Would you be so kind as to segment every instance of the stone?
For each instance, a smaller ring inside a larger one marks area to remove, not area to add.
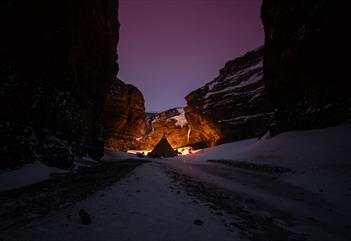
[[[349,89],[349,65],[346,59],[350,53],[349,14],[349,7],[347,2],[339,3],[331,1],[307,0],[292,1],[264,0],[261,9],[261,16],[265,32],[264,67],[264,79],[268,95],[276,110],[270,134],[275,135],[285,131],[311,129],[331,126],[346,122],[350,119],[351,93]]]
[[[147,150],[151,151],[159,142],[165,135],[170,144],[174,149],[177,148],[195,144],[196,143],[201,142],[200,138],[196,138],[189,136],[189,126],[187,120],[185,116],[185,112],[184,108],[173,108],[160,113],[146,113],[146,130],[145,135],[141,136],[138,140],[134,142],[134,148],[141,150]]]
[[[204,86],[192,92],[186,96],[187,106],[185,109],[185,115],[191,129],[191,137],[196,135],[206,142],[208,146],[244,139],[261,136],[269,129],[273,114],[273,109],[271,104],[266,95],[263,77],[263,48],[260,47],[240,57],[226,63],[224,67],[219,71],[219,76]]]
[[[91,224],[92,220],[91,222],[91,218],[90,216],[84,209],[80,209],[79,213],[78,213],[79,215],[81,224],[86,225],[87,225]]]
[[[194,224],[199,226],[203,226],[204,222],[202,220],[196,219],[195,221],[194,219]]]
[[[104,125],[105,131],[104,142],[106,147],[116,151],[127,151],[128,149],[132,149],[132,145],[136,139],[145,134],[145,113],[144,98],[141,92],[134,86],[125,84],[121,80],[117,79],[112,82],[113,83],[105,102],[104,111]]]
[[[0,107],[1,111],[0,126],[0,159],[7,162],[1,162],[0,168],[17,165],[38,160],[53,166],[69,168],[75,156],[82,156],[88,153],[96,159],[100,159],[103,154],[103,134],[102,113],[105,99],[111,84],[118,71],[116,47],[118,40],[118,1],[114,0],[101,1],[97,0],[55,0],[51,1],[39,0],[18,1],[4,0],[0,2],[1,8],[0,20],[3,32],[0,42]]]

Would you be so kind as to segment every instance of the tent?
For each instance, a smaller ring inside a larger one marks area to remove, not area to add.
[[[166,157],[173,157],[178,155],[176,153],[170,144],[169,143],[166,137],[164,136],[160,141],[154,148],[151,153],[153,156]]]

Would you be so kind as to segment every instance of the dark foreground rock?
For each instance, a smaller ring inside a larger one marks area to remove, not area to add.
[[[0,20],[2,32],[0,40],[0,118],[0,168],[11,166],[34,160],[41,160],[52,166],[69,167],[74,157],[88,153],[97,160],[103,155],[102,116],[103,105],[111,83],[118,72],[116,48],[118,40],[118,0],[101,1],[97,0],[56,0],[52,1],[38,0],[21,1],[17,0],[5,0],[0,2]]]
[[[269,96],[277,110],[275,117],[275,122],[271,129],[273,134],[289,130],[300,130],[325,127],[345,122],[350,116],[351,94],[349,86],[349,61],[347,61],[350,51],[350,37],[349,18],[350,8],[347,2],[341,2],[310,0],[287,1],[271,0],[264,0],[261,11],[261,17],[264,25],[265,33],[264,78]]]

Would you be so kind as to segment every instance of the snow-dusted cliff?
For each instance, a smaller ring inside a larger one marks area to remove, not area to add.
[[[240,57],[226,63],[224,68],[220,70],[219,76],[204,86],[190,93],[186,98],[188,105],[186,109],[186,116],[193,132],[198,132],[205,137],[210,145],[220,142],[225,142],[262,135],[267,129],[272,117],[273,113],[272,107],[266,97],[264,84],[262,79],[263,75],[263,48],[258,48]]]

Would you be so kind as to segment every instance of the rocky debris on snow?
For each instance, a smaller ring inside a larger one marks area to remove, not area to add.
[[[78,215],[79,213],[80,221],[83,225],[87,225],[91,224],[92,220],[91,222],[91,218],[89,214],[84,209],[80,209]]]
[[[133,160],[123,161],[125,162],[104,163],[95,167],[82,167],[76,172],[70,172],[63,176],[53,179],[49,179],[42,182],[27,186],[18,189],[1,192],[0,207],[0,231],[4,230],[14,225],[27,223],[36,218],[45,216],[58,210],[66,208],[77,202],[85,199],[90,195],[107,187],[120,180],[137,167],[144,162]],[[12,200],[20,200],[15,202]]]
[[[216,185],[208,183],[205,184],[189,176],[180,174],[170,169],[169,168],[166,172],[171,176],[175,183],[186,189],[187,194],[194,196],[200,200],[209,203],[209,207],[213,209],[215,214],[219,210],[225,210],[226,213],[230,214],[235,221],[232,221],[224,219],[222,220],[224,224],[230,231],[234,232],[239,229],[242,236],[254,240],[262,241],[271,240],[306,240],[305,234],[296,233],[289,230],[289,228],[295,226],[295,219],[286,214],[279,216],[267,216],[267,214],[263,214],[256,210],[257,201],[252,198],[245,198],[242,194],[238,194],[221,189]]]
[[[197,220],[194,220],[193,224],[194,222],[194,224],[199,226],[203,226],[204,222],[201,220],[199,219],[195,219]]]

